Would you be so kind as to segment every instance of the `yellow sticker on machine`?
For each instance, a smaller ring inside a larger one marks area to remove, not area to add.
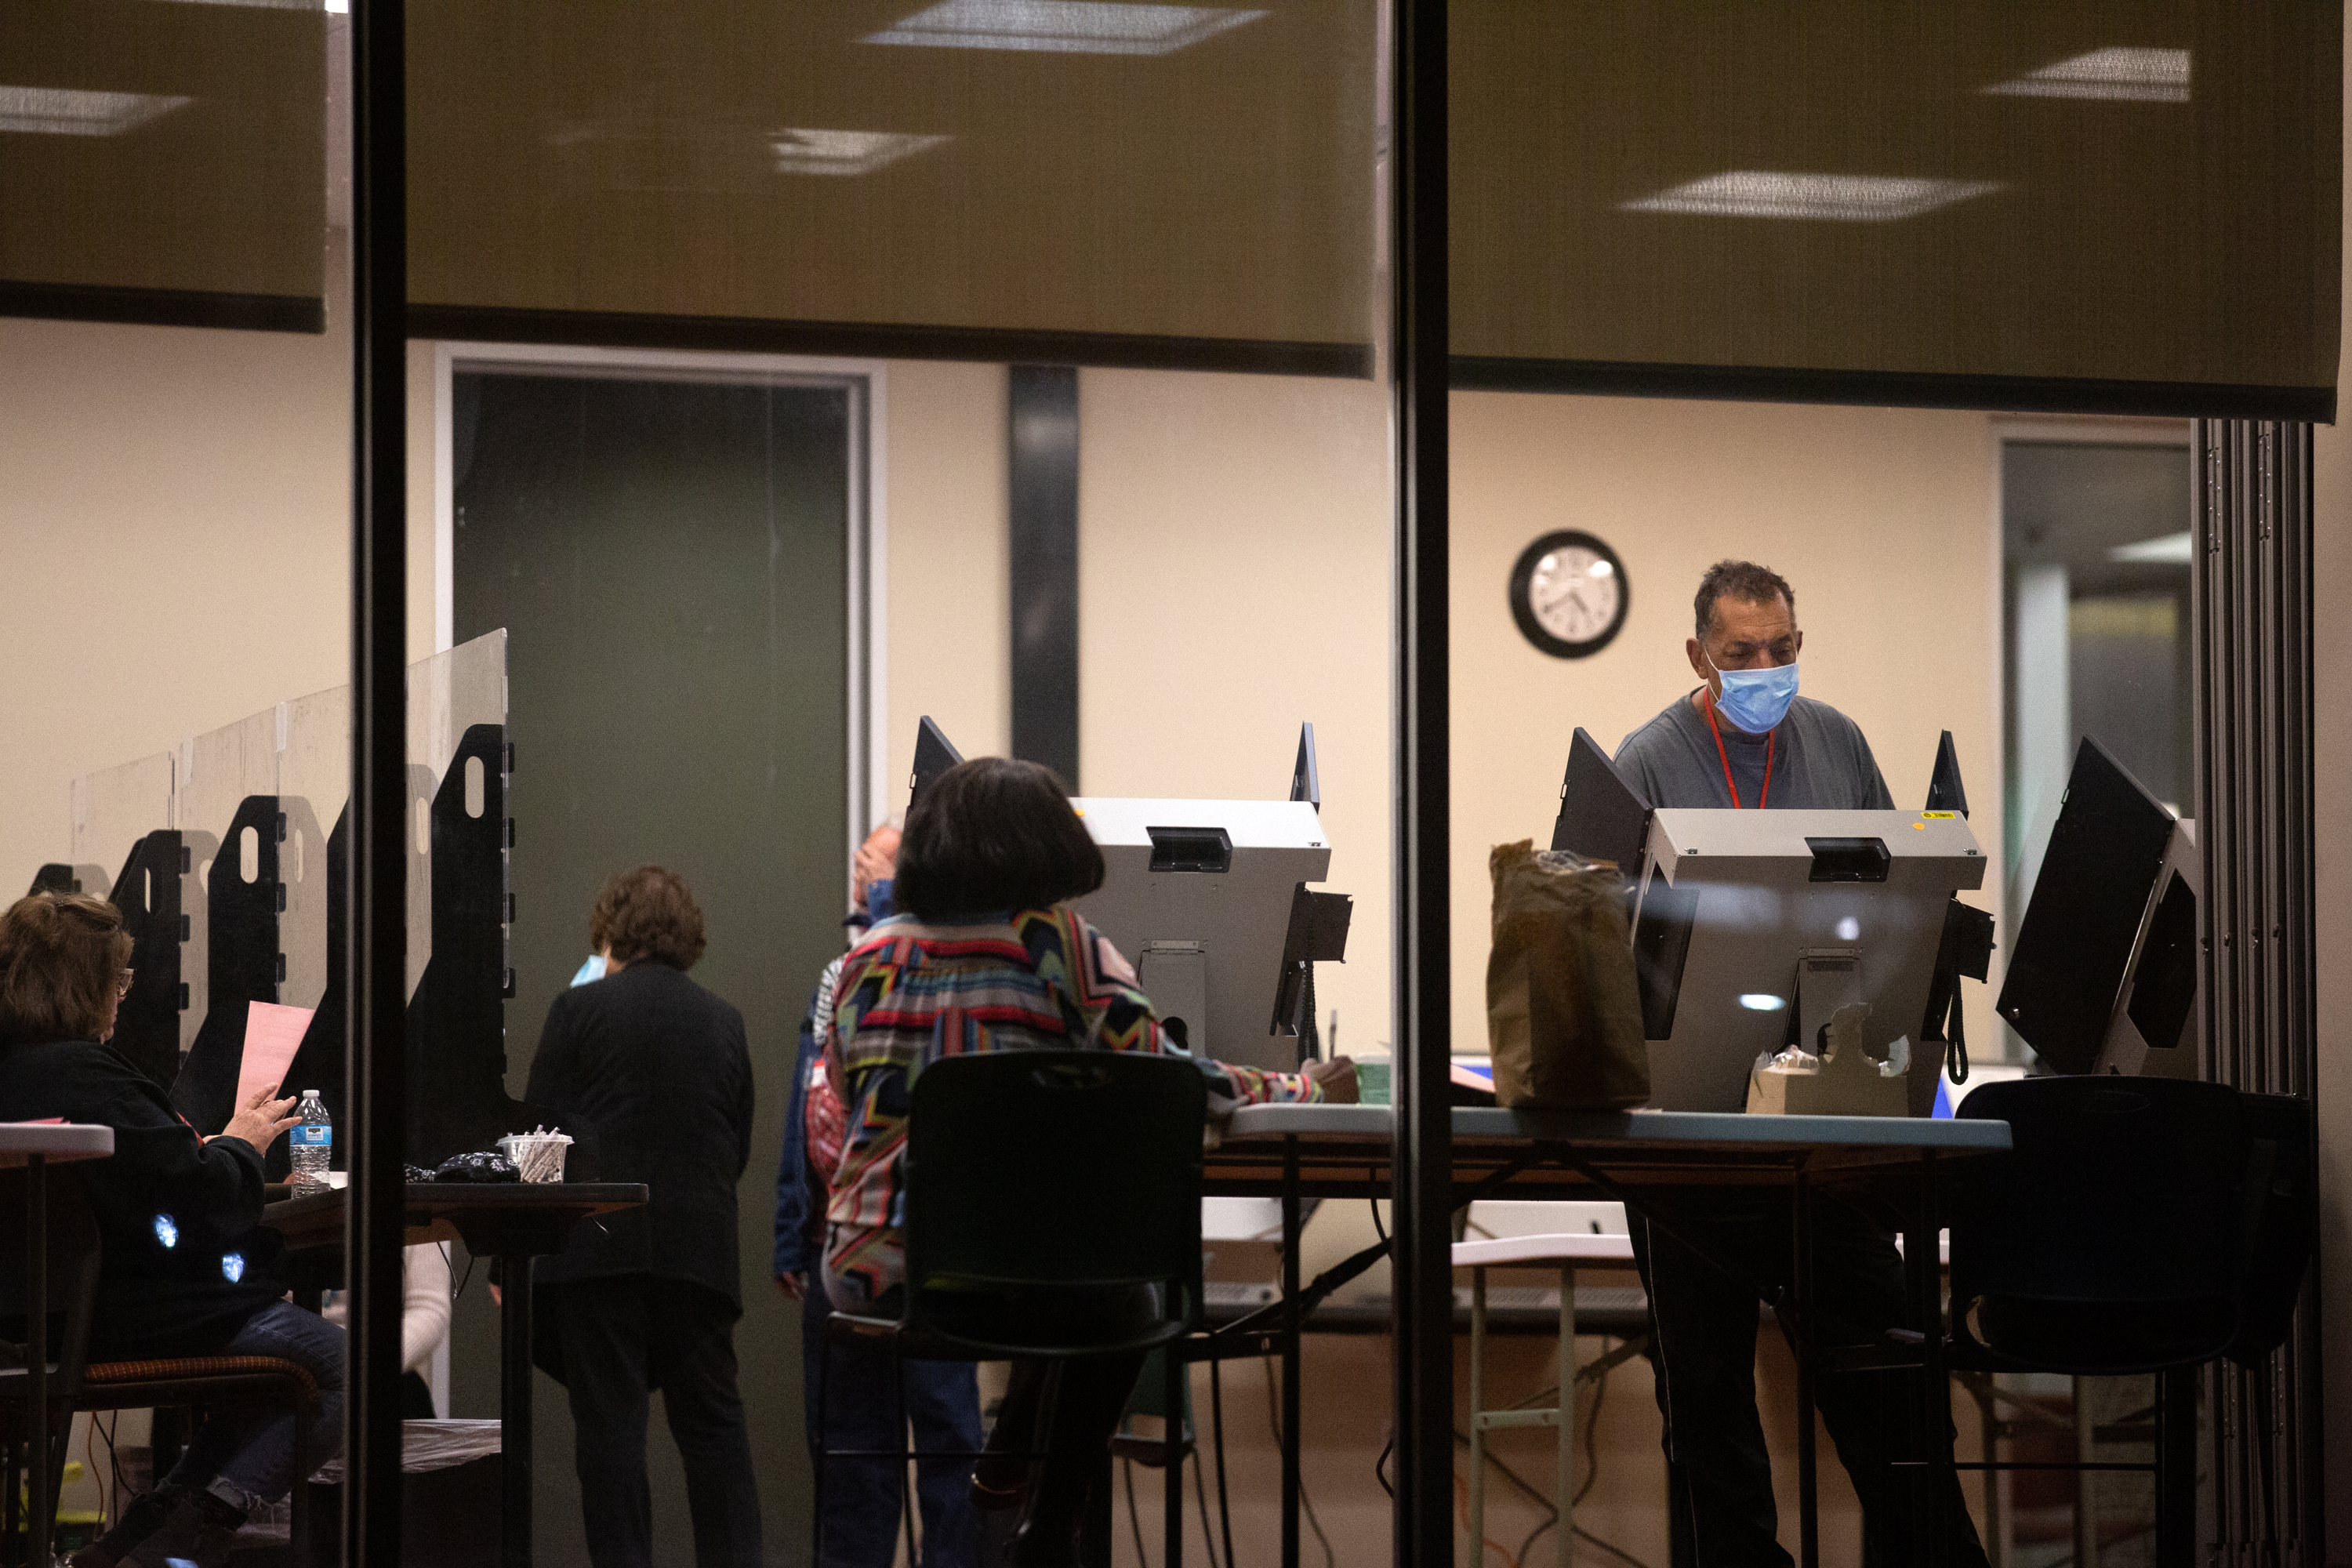
[[[1920,814],[1926,819],[1954,819],[1959,815],[1955,812],[1946,811],[1926,811]]]

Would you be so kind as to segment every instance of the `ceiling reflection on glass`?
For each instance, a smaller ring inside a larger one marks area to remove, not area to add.
[[[32,295],[49,314],[61,298],[98,302],[132,291],[225,295],[286,305],[289,319],[314,320],[323,282],[325,20],[312,0],[308,10],[162,0],[94,0],[67,6],[44,0],[0,0],[0,305]]]
[[[655,8],[623,0],[415,0],[410,6],[412,297],[426,305],[1353,346],[1370,341],[1374,7],[1359,0],[1309,0],[1256,8],[1063,0],[685,0]]]
[[[2336,360],[2342,16],[2328,0],[2072,0],[2063,7],[1972,0],[1909,6],[1838,0],[1797,5],[1726,5],[1683,0],[1600,5],[1494,0],[1451,10],[1454,351],[1539,385],[1543,364],[1732,367],[2063,379],[2236,389],[2332,388]]]
[[[944,0],[864,40],[875,44],[1079,53],[1162,55],[1266,15],[1263,10],[1132,3],[1121,0]]]

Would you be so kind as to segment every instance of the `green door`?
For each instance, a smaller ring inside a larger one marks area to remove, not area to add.
[[[588,954],[588,909],[607,874],[649,861],[687,877],[705,914],[709,946],[693,978],[742,1010],[757,1071],[756,1141],[740,1191],[745,1313],[736,1336],[772,1563],[804,1558],[809,1490],[803,1434],[798,1312],[770,1284],[773,1184],[798,1024],[822,965],[840,949],[848,821],[848,590],[854,399],[845,385],[726,384],[572,375],[461,373],[455,380],[455,636],[460,641],[501,626],[509,632],[514,997],[507,1005],[509,1088],[520,1095],[549,1005]],[[536,1554],[541,1563],[585,1562],[565,1393],[541,1373],[536,1398]],[[478,1279],[457,1305],[451,1384],[454,1415],[497,1415],[497,1317]],[[656,1404],[648,1444],[658,1563],[692,1563],[682,1474]]]

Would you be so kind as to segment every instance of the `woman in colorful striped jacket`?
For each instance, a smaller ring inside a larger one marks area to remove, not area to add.
[[[1162,1029],[1128,961],[1066,901],[1097,889],[1106,874],[1103,858],[1052,773],[1034,763],[984,757],[961,763],[934,781],[909,812],[898,857],[893,902],[903,912],[879,925],[846,957],[835,991],[826,1067],[848,1115],[847,1142],[830,1183],[824,1285],[836,1310],[891,1314],[903,1282],[902,1162],[912,1084],[926,1065],[945,1056],[987,1051],[1077,1047],[1186,1054]],[[1056,1457],[1041,1477],[1015,1549],[1015,1563],[1074,1563],[1074,1537],[1092,1465],[1111,1435],[1139,1366],[1139,1357],[1115,1357],[1066,1367],[1046,1446]],[[1355,1099],[1353,1064],[1339,1058],[1293,1075],[1201,1061],[1213,1117],[1249,1103]],[[997,1427],[1012,1448],[1026,1445],[1043,1377],[1019,1366]],[[1024,1464],[983,1461],[973,1481],[982,1506],[1017,1506]]]

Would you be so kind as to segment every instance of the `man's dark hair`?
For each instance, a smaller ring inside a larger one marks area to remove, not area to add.
[[[1748,603],[1767,605],[1777,596],[1786,601],[1794,618],[1794,594],[1786,580],[1768,567],[1747,561],[1724,560],[1706,569],[1695,596],[1696,635],[1703,641],[1711,630],[1713,614],[1717,599],[1726,595]]]
[[[0,919],[0,1038],[15,1041],[95,1040],[106,1026],[107,1016],[121,987],[133,943],[114,904],[87,894],[42,891],[17,900]]]
[[[609,950],[612,957],[626,964],[649,960],[683,971],[690,969],[703,954],[706,945],[703,918],[684,879],[657,865],[645,865],[614,875],[603,886],[592,909],[590,922],[592,947]]]
[[[893,902],[926,921],[1051,906],[1098,889],[1107,872],[1102,856],[1053,772],[1035,763],[983,756],[961,763],[938,777],[920,795],[908,815],[896,868]]]

